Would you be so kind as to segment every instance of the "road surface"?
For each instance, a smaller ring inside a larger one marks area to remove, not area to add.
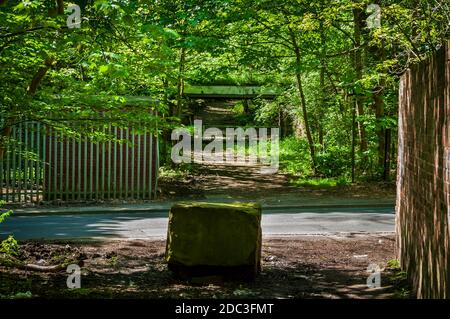
[[[34,239],[136,239],[161,239],[166,238],[168,217],[168,212],[142,212],[131,212],[95,213],[89,214],[52,214],[22,215],[9,217],[0,227],[0,239],[12,233],[17,240]],[[394,208],[385,207],[331,208],[264,208],[262,220],[263,237],[276,236],[355,233],[393,233],[395,220]]]

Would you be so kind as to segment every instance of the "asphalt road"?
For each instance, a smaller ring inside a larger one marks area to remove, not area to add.
[[[9,217],[0,227],[0,239],[12,233],[17,240],[34,239],[100,239],[104,238],[117,239],[148,239],[165,238],[167,231],[168,213],[152,212],[114,212],[112,213],[73,214],[64,215],[60,214],[21,215]],[[327,208],[314,208],[302,209],[298,208],[280,209],[264,209],[262,221],[263,237],[277,236],[327,234],[358,233],[393,233],[395,220],[394,208],[379,207],[343,208]]]

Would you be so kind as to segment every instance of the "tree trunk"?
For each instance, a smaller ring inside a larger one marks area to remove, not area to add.
[[[364,24],[363,13],[361,9],[356,8],[353,9],[354,23],[354,36],[355,46],[354,65],[356,76],[356,81],[362,80],[363,76],[363,68],[364,68],[362,56],[361,39],[361,32]],[[358,125],[360,138],[360,149],[361,153],[367,151],[367,145],[366,132],[364,124],[360,121],[358,121]],[[365,115],[364,108],[364,96],[359,92],[355,95],[357,106],[358,116],[361,117]]]
[[[162,133],[162,137],[160,145],[161,162],[164,165],[172,162],[168,158],[169,151],[168,150],[172,144],[171,137],[171,133],[169,129],[165,128]],[[173,103],[170,103],[168,93],[169,85],[169,81],[166,76],[162,78],[162,82],[164,90],[163,98],[163,102],[168,108],[168,112],[167,116],[169,117],[174,116],[174,107]],[[165,117],[165,113],[161,116]]]
[[[327,92],[325,84],[326,60],[325,62],[326,46],[326,41],[324,28],[323,21],[320,21],[320,36],[321,40],[320,57],[320,98],[320,103],[318,111],[319,116],[318,121],[318,126],[319,142],[323,150],[324,148],[323,125],[322,121],[324,117],[324,112],[326,101]]]
[[[384,80],[382,80],[379,86],[374,89],[373,97],[374,103],[374,108],[377,126],[376,132],[378,141],[378,163],[379,167],[383,167],[385,159],[385,128],[381,126],[381,123],[380,123],[384,116],[384,100],[383,96],[384,92]]]
[[[301,65],[302,59],[300,49],[298,45],[297,40],[295,34],[291,28],[289,28],[290,34],[291,39],[296,58],[296,66],[297,64],[295,75],[296,75],[297,87],[300,97],[303,116],[304,125],[310,151],[310,154],[312,162],[313,169],[313,173],[316,174],[317,165],[316,162],[314,141],[311,132],[308,115],[306,100],[304,93],[302,79]]]
[[[386,129],[381,123],[385,115],[384,95],[386,83],[386,79],[382,77],[377,86],[373,90],[374,111],[375,113],[377,127],[376,131],[378,142],[378,163],[379,167],[385,169],[386,163]],[[381,62],[386,59],[384,46],[383,43],[381,47],[373,47],[372,49],[374,53],[375,58],[377,62]]]
[[[243,102],[244,113],[247,115],[250,113],[249,107],[249,103],[248,99],[244,99]]]
[[[175,116],[180,117],[181,117],[182,109],[182,100],[184,88],[183,73],[184,73],[185,65],[186,50],[183,46],[180,53],[179,70],[178,76],[177,91],[177,108]]]
[[[390,171],[391,153],[390,155],[391,149],[391,130],[386,128],[385,133],[385,149],[384,154],[383,173],[383,180],[385,181],[389,181],[390,179]]]

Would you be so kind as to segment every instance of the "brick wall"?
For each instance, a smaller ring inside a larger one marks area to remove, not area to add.
[[[399,121],[399,136],[396,223],[398,255],[403,269],[407,271],[408,275],[419,298],[450,298],[449,218],[450,148],[449,129],[450,99],[450,51],[448,46],[439,51],[430,59],[412,67],[401,79],[400,90]]]

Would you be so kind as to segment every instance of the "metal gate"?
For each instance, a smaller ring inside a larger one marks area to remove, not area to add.
[[[21,203],[41,201],[43,197],[44,161],[45,129],[40,123],[35,123],[31,122],[17,125],[13,129],[9,140],[10,142],[2,159],[0,159],[0,170],[1,174],[0,179],[0,199],[10,203],[20,202]],[[31,157],[34,152],[35,158]]]
[[[58,131],[50,129],[39,123],[27,122],[15,126],[12,131],[11,142],[6,151],[4,158],[0,160],[0,199],[10,203],[22,203],[48,201],[94,201],[120,199],[128,200],[133,199],[151,199],[156,197],[159,162],[158,139],[145,129],[137,131],[129,128],[120,128],[109,125],[104,132],[115,138],[100,142],[93,142],[87,136],[80,139],[71,138]]]

